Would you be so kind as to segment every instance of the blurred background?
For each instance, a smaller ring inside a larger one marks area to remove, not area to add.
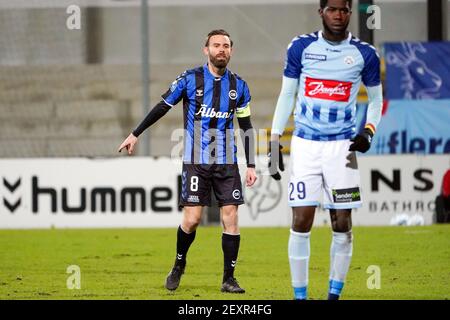
[[[211,29],[223,28],[229,32],[235,44],[230,69],[242,76],[248,83],[252,94],[252,119],[255,129],[269,129],[280,88],[286,47],[295,36],[321,29],[321,21],[318,15],[319,0],[232,0],[211,2],[202,0],[18,0],[14,1],[0,0],[0,153],[0,157],[6,159],[85,157],[93,158],[116,157],[119,144],[158,101],[174,79],[183,71],[203,63],[205,59],[201,51],[207,34]],[[382,60],[382,75],[385,94],[384,115],[371,154],[418,154],[426,158],[433,154],[440,154],[438,161],[443,166],[433,178],[433,192],[441,190],[443,171],[450,166],[450,101],[449,74],[450,1],[434,0],[354,1],[350,29],[353,34],[374,45],[380,53]],[[171,142],[172,131],[182,126],[182,107],[177,106],[141,136],[137,156],[169,156],[175,142]],[[358,126],[364,122],[367,99],[363,86],[358,97]],[[375,16],[378,27],[369,29],[366,22],[373,14],[367,12],[369,5],[377,5],[379,16]],[[292,122],[283,139],[288,153]],[[385,179],[393,185],[396,172]],[[265,155],[265,145],[261,144],[259,151]],[[368,168],[367,177],[374,177]]]
[[[0,157],[29,157],[114,156],[118,145],[138,123],[150,108],[157,103],[172,81],[184,70],[203,63],[205,59],[201,51],[206,34],[212,29],[223,28],[230,33],[235,43],[235,51],[229,67],[249,82],[253,100],[253,119],[255,128],[271,128],[271,118],[281,85],[281,78],[286,48],[294,36],[322,29],[321,21],[317,13],[319,0],[283,0],[279,1],[251,0],[218,1],[178,0],[98,0],[31,0],[5,1],[0,2],[0,107]],[[450,40],[450,1],[391,0],[374,2],[381,10],[381,29],[367,32],[366,23],[368,15],[365,10],[371,1],[354,1],[350,31],[361,39],[372,43],[383,53],[383,43],[397,41]],[[138,148],[138,155],[168,156],[174,144],[168,143],[172,129],[181,127],[182,108],[175,108],[145,134]],[[71,5],[80,6],[81,29],[67,29],[67,21],[74,12],[66,9]],[[441,25],[431,11],[437,6],[432,3],[439,3],[441,12]],[[430,34],[430,26],[437,25],[438,36]],[[365,90],[362,88],[359,102],[365,103]],[[143,77],[143,72],[149,75],[149,84]],[[143,106],[143,96],[148,98]]]

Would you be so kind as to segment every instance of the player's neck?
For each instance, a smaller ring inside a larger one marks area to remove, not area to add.
[[[208,63],[208,68],[211,74],[215,77],[221,77],[225,74],[226,70],[226,67],[222,68],[215,67],[212,63]]]
[[[347,30],[345,31],[341,34],[334,34],[325,28],[323,29],[322,35],[325,40],[333,42],[340,42],[344,40],[348,37],[349,32]]]

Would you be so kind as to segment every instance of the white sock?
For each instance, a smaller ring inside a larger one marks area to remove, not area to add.
[[[352,255],[353,239],[352,231],[351,230],[347,232],[333,232],[333,236],[330,251],[330,282],[340,283],[343,285],[344,282],[349,269],[350,264]],[[339,295],[342,288],[336,292],[332,292]]]
[[[292,286],[295,288],[302,288],[307,287],[308,283],[308,272],[310,253],[310,232],[306,233],[302,233],[296,232],[291,229],[288,247],[289,261],[290,265]]]

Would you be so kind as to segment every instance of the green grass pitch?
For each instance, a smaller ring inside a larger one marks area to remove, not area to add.
[[[175,254],[176,229],[92,229],[74,230],[66,229],[38,230],[0,230],[0,299],[204,299],[208,300],[233,299],[292,300],[289,265],[287,256],[288,228],[241,228],[241,247],[235,276],[247,292],[243,296],[220,293],[223,264],[220,228],[199,226],[195,240],[188,255],[188,264],[180,286],[175,292],[168,292],[163,286],[165,278],[173,263]],[[450,299],[450,225],[434,225],[421,227],[354,227],[353,259],[341,299]],[[325,299],[327,294],[331,233],[329,228],[319,227],[312,229],[309,292],[310,299]],[[79,265],[81,276],[81,289],[68,290],[66,283],[71,274],[65,272],[70,265]],[[380,272],[380,289],[369,289],[366,282],[375,276],[366,270],[372,265],[379,266]]]

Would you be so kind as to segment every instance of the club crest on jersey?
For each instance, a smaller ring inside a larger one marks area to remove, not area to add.
[[[325,55],[319,54],[305,53],[305,59],[312,60],[325,61],[327,60],[327,56]]]
[[[230,90],[229,93],[229,98],[232,100],[236,100],[237,96],[237,94],[236,90]]]
[[[315,79],[307,77],[305,81],[305,96],[321,99],[336,101],[344,102],[348,102],[349,100],[352,86],[352,82],[348,82],[332,80]]]
[[[197,115],[201,115],[202,117],[215,118],[229,118],[231,114],[231,112],[223,112],[219,111],[217,112],[212,108],[208,108],[208,105],[204,104],[202,104],[200,109],[199,110],[196,114]]]
[[[346,56],[344,59],[344,63],[348,64],[346,65],[351,65],[355,63],[355,61],[353,57],[351,56]]]

